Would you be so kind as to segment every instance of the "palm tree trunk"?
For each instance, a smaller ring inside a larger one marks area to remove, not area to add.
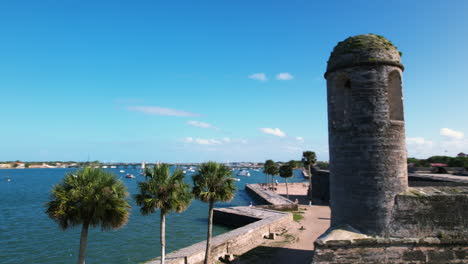
[[[86,251],[87,243],[87,238],[88,234],[89,224],[90,223],[86,222],[84,223],[83,224],[80,238],[80,242],[79,255],[78,264],[85,264]]]
[[[311,195],[312,183],[312,175],[311,170],[311,166],[309,163],[308,167],[309,173],[309,190],[308,192],[310,197],[308,198],[311,199],[312,199]]]
[[[209,216],[208,229],[207,240],[205,257],[204,264],[209,264],[210,255],[211,251],[211,240],[212,234],[213,216],[213,207],[214,203],[215,202],[211,201],[209,203]]]
[[[289,198],[288,185],[287,177],[286,179],[285,177],[286,184],[287,198],[288,200]]]
[[[164,264],[165,262],[165,214],[162,210],[161,212],[160,231],[161,253],[161,264]]]

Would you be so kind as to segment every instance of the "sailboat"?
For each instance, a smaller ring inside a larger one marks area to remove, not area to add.
[[[140,175],[144,175],[146,166],[146,161],[142,161],[141,166],[141,168]]]

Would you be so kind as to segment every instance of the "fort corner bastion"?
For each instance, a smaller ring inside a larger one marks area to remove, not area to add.
[[[329,133],[331,206],[332,210],[332,226],[347,224],[365,233],[380,235],[385,235],[390,219],[395,195],[406,190],[408,186],[405,132],[403,113],[401,78],[403,68],[397,48],[386,39],[376,35],[359,35],[338,43],[331,54],[325,76],[327,80]]]
[[[331,214],[331,228],[315,242],[314,264],[366,263],[468,263],[468,187],[430,187],[408,188],[407,158],[403,104],[402,78],[404,67],[401,61],[401,54],[391,42],[382,36],[371,34],[350,37],[336,45],[331,54],[325,75],[327,83],[330,171],[329,181]]]

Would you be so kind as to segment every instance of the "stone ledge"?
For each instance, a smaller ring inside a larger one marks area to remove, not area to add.
[[[437,187],[411,187],[407,191],[396,196],[393,211],[393,216],[389,228],[389,234],[394,237],[436,237],[443,241],[454,241],[468,238],[468,186],[461,186],[443,187],[439,186]]]
[[[298,205],[286,198],[272,191],[263,189],[262,185],[256,184],[246,184],[245,188],[247,192],[251,195],[257,200],[268,205],[270,209],[283,210],[298,210]]]
[[[239,207],[223,208],[214,209],[217,211],[231,214],[234,216],[238,214],[245,216],[262,218],[260,220],[212,238],[212,260],[216,260],[221,257],[229,255],[240,255],[256,247],[262,243],[265,237],[274,232],[280,227],[289,223],[292,221],[292,214],[288,213],[259,208],[244,206]],[[166,255],[166,263],[171,264],[194,264],[203,263],[205,253],[206,241],[202,241],[197,243],[170,253]],[[159,257],[144,263],[147,264],[160,264],[160,259]]]
[[[339,227],[331,228],[327,231],[315,241],[316,246],[327,247],[360,246],[406,246],[417,245],[434,246],[468,245],[468,237],[430,237],[416,238],[382,237],[366,235],[347,225]]]
[[[358,232],[351,227],[347,226],[339,228],[335,228],[328,231],[315,242],[315,252],[312,264],[347,264],[352,263],[381,264],[385,263],[402,264],[412,263],[417,264],[423,264],[430,263],[437,264],[468,263],[468,241],[467,237],[456,240],[445,241],[441,239],[433,237],[419,238],[387,238],[367,236]]]

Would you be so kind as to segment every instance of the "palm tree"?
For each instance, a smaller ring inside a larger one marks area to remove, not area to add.
[[[279,172],[280,177],[285,178],[286,185],[287,197],[289,200],[288,183],[287,179],[293,176],[293,169],[289,164],[285,164],[281,166],[280,165]]]
[[[204,264],[208,264],[211,250],[211,243],[213,219],[213,207],[215,202],[220,201],[231,201],[235,195],[236,189],[232,175],[231,170],[227,167],[225,165],[214,162],[207,162],[200,165],[198,173],[192,177],[193,179],[193,188],[192,192],[195,197],[201,201],[209,203],[209,211],[208,228],[205,259],[204,260]]]
[[[304,164],[304,166],[307,166],[309,174],[309,190],[310,190],[312,183],[311,185],[312,179],[311,166],[315,164],[316,160],[316,156],[315,152],[311,151],[304,151],[302,160]]]
[[[174,211],[179,213],[185,210],[189,205],[192,199],[189,184],[184,182],[184,178],[185,174],[179,169],[176,169],[171,176],[170,173],[170,169],[168,164],[159,164],[151,170],[150,168],[146,168],[145,173],[146,181],[138,183],[139,193],[134,196],[137,204],[141,206],[140,210],[143,215],[147,215],[153,213],[158,209],[160,209],[160,232],[161,254],[161,263],[164,264],[165,260],[165,217],[169,212]]]
[[[274,176],[279,174],[277,173],[279,173],[277,164],[272,160],[267,160],[264,165],[264,172],[266,175],[270,175],[272,178],[272,184],[273,182]]]
[[[112,174],[101,169],[89,168],[84,169],[68,173],[60,183],[54,186],[51,192],[51,199],[46,205],[46,212],[50,218],[57,222],[63,230],[73,226],[82,225],[79,253],[78,264],[85,264],[87,240],[89,226],[95,227],[100,226],[103,231],[120,228],[126,224],[129,216],[129,210],[130,206],[126,198],[128,195],[125,185]]]

